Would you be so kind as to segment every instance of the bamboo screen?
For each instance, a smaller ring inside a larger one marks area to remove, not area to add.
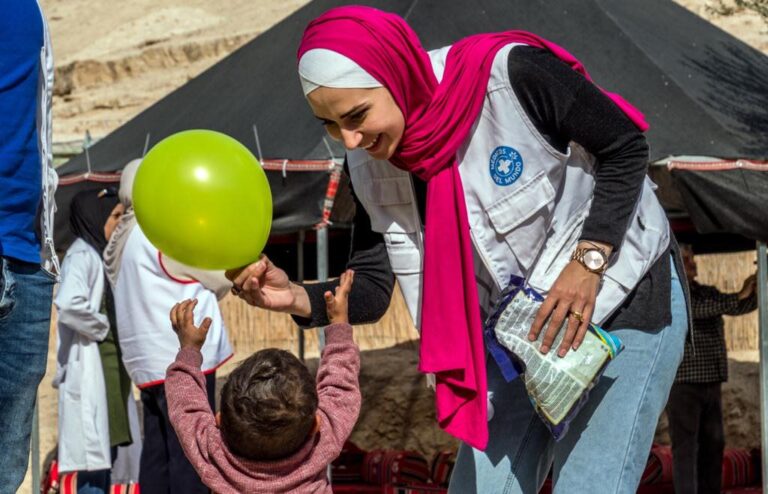
[[[298,328],[288,315],[275,313],[254,308],[235,297],[227,296],[221,305],[232,343],[237,355],[235,360],[241,359],[260,349],[270,347],[282,348],[296,353],[298,349]],[[385,348],[407,341],[416,341],[418,335],[412,324],[406,307],[399,290],[396,290],[390,308],[382,319],[374,324],[355,327],[355,338],[362,350]],[[737,292],[741,288],[743,280],[756,271],[754,251],[729,254],[697,255],[696,259],[698,264],[698,282],[713,285],[725,292]],[[726,341],[729,350],[758,350],[757,315],[756,311],[747,315],[738,317],[725,317]],[[305,331],[305,356],[310,359],[318,356],[316,330]]]

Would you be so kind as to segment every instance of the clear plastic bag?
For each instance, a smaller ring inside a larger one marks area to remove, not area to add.
[[[486,322],[484,330],[487,346],[507,382],[519,377],[523,379],[532,405],[556,440],[561,439],[567,431],[570,423],[588,400],[590,391],[598,381],[608,363],[624,348],[619,338],[592,324],[578,350],[570,350],[565,357],[559,357],[555,351],[544,355],[539,352],[540,342],[528,342],[527,335],[543,297],[526,285],[522,278],[512,277]],[[565,333],[563,326],[551,348],[557,348]],[[503,413],[502,409],[494,413]]]

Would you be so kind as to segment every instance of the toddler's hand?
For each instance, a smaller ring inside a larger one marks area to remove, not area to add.
[[[331,324],[338,323],[349,323],[348,312],[348,298],[353,281],[354,275],[354,270],[347,270],[340,276],[340,285],[335,290],[335,295],[327,290],[324,295],[328,317]]]
[[[202,322],[199,328],[194,325],[194,315],[193,311],[198,302],[197,299],[189,299],[176,304],[171,310],[170,315],[172,326],[178,337],[181,348],[190,347],[200,350],[205,342],[208,331],[212,322],[211,317],[206,317]]]

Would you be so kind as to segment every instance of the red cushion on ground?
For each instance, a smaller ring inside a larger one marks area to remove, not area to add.
[[[384,494],[383,486],[366,484],[359,483],[357,484],[346,484],[332,485],[333,494]]]
[[[350,441],[347,441],[344,446],[338,458],[331,464],[331,472],[332,484],[357,483],[362,482],[362,470],[366,452]]]
[[[754,465],[752,453],[748,449],[732,448],[724,450],[722,469],[722,488],[749,486],[756,484],[758,480],[758,472]]]
[[[397,485],[387,484],[383,490],[383,494],[447,494],[447,487],[436,486],[432,484],[417,484]]]
[[[140,489],[139,484],[113,484],[110,488],[110,494],[140,494]]]
[[[644,471],[642,475],[640,485],[659,484],[671,483],[673,476],[673,468],[671,448],[670,446],[653,445]]]
[[[373,450],[366,455],[363,465],[362,474],[364,482],[377,485],[392,484],[427,483],[430,479],[430,471],[428,461],[417,452]]]
[[[455,459],[456,453],[453,451],[444,451],[437,454],[432,463],[431,470],[431,478],[433,483],[437,485],[444,486],[448,485],[453,468],[455,464]]]
[[[675,494],[674,487],[672,483],[658,483],[654,484],[640,485],[637,491],[637,494]]]
[[[77,494],[77,472],[68,472],[70,473],[61,474],[58,479],[60,488],[59,493],[62,494]]]

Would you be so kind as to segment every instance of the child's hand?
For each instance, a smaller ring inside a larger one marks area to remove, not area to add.
[[[194,315],[193,311],[198,302],[197,299],[188,299],[175,305],[171,310],[170,315],[172,326],[178,337],[181,348],[187,347],[191,347],[199,351],[202,347],[206,339],[207,333],[212,322],[211,317],[206,317],[199,328],[194,325]]]
[[[348,312],[348,298],[353,281],[354,275],[354,270],[347,270],[340,276],[340,285],[335,290],[335,296],[330,291],[326,291],[324,295],[328,317],[331,324],[338,323],[349,323]]]

